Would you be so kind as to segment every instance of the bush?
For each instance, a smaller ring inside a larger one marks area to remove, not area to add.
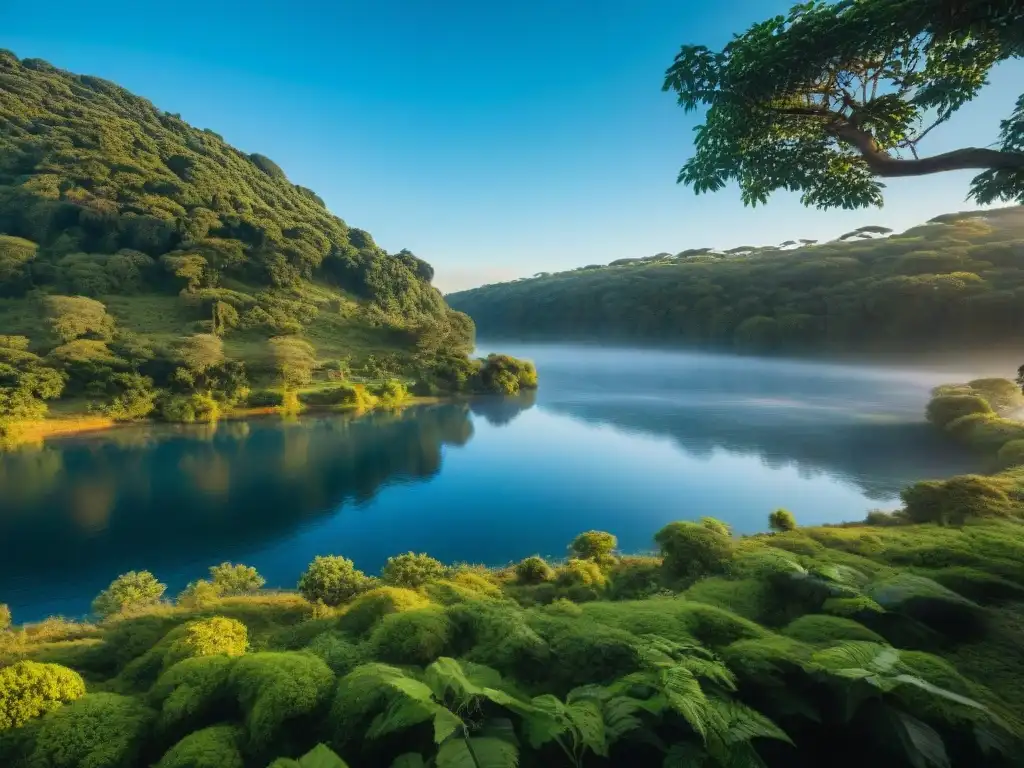
[[[328,631],[320,634],[307,646],[306,650],[322,659],[331,669],[338,676],[346,674],[358,665],[368,661],[367,655],[364,649],[354,643],[347,637],[341,633]]]
[[[778,533],[782,533],[795,530],[798,526],[795,518],[793,514],[787,510],[783,509],[777,509],[769,515],[768,525],[770,529]]]
[[[703,517],[698,521],[701,525],[710,530],[723,536],[728,537],[732,537],[732,531],[730,526],[722,521],[712,517]]]
[[[601,588],[606,586],[607,580],[597,563],[587,560],[572,558],[556,570],[556,583],[561,587],[583,586]]]
[[[209,607],[217,602],[221,596],[219,589],[208,580],[202,579],[189,583],[177,598],[178,605],[193,610],[199,610]]]
[[[219,420],[221,413],[220,404],[208,394],[200,393],[194,393],[189,395],[178,395],[164,396],[159,402],[159,416],[164,421],[174,423],[212,423]]]
[[[187,731],[218,715],[222,717],[230,710],[230,697],[229,676],[237,658],[224,655],[190,657],[175,664],[160,675],[149,694],[151,702],[160,709],[159,724],[163,731]]]
[[[1006,442],[999,450],[997,456],[1001,466],[1005,468],[1024,465],[1024,439],[1016,439]]]
[[[539,556],[536,555],[525,558],[515,565],[515,573],[519,583],[528,585],[541,583],[553,579],[555,574],[554,570],[550,567],[546,561]]]
[[[599,531],[590,531],[579,534],[570,545],[570,550],[577,558],[586,559],[597,559],[611,555],[617,546],[617,538],[610,533]]]
[[[409,552],[388,559],[382,570],[382,580],[387,584],[415,589],[430,581],[442,578],[446,572],[446,567],[439,561],[425,554],[417,554]]]
[[[734,555],[731,539],[696,523],[686,522],[673,522],[660,529],[654,537],[663,555],[665,568],[674,575],[689,580],[695,580],[704,576],[720,574],[725,572]]]
[[[211,582],[222,596],[234,596],[247,594],[257,591],[265,584],[265,580],[253,567],[240,564],[233,564],[226,562],[210,567]]]
[[[339,619],[339,626],[346,630],[359,634],[363,634],[373,627],[382,617],[395,613],[423,608],[429,605],[429,601],[421,594],[409,589],[388,586],[370,590],[361,594],[345,607]]]
[[[283,403],[283,394],[279,391],[265,389],[263,390],[257,390],[250,392],[247,401],[248,406],[253,408],[276,407],[280,407]]]
[[[512,395],[518,393],[522,389],[533,389],[537,387],[537,373],[533,363],[505,355],[491,354],[482,363],[476,374],[476,389],[486,393]]]
[[[137,768],[139,751],[150,729],[154,713],[135,698],[111,693],[91,693],[45,716],[40,722],[34,739],[35,747],[28,762],[33,768]]]
[[[967,386],[976,392],[988,402],[992,408],[998,411],[1002,411],[1020,406],[1024,400],[1020,386],[1007,379],[999,378],[983,378],[968,382]]]
[[[311,602],[322,600],[326,605],[336,606],[371,588],[373,582],[363,572],[356,569],[352,561],[342,556],[317,556],[300,578],[297,587],[300,593]]]
[[[12,624],[12,615],[9,606],[6,604],[0,603],[0,632],[8,630]]]
[[[379,401],[381,405],[388,407],[399,405],[405,402],[410,397],[409,392],[405,385],[399,380],[391,379],[375,387],[371,387],[371,392]]]
[[[275,652],[264,652],[243,656],[237,660],[230,674],[230,683],[246,716],[246,723],[251,743],[255,749],[261,750],[273,743],[283,725],[289,721],[312,714],[326,701],[333,687],[335,678],[333,673],[323,660],[309,653]]]
[[[384,617],[371,634],[370,641],[375,657],[389,663],[425,665],[435,660],[444,653],[450,639],[451,627],[444,610],[438,607],[430,607],[422,609],[390,614]]]
[[[927,404],[926,413],[928,420],[939,427],[944,427],[956,419],[973,414],[992,414],[993,410],[989,403],[982,396],[963,394],[950,394],[936,396]]]
[[[92,611],[102,619],[117,614],[146,608],[158,604],[166,589],[166,585],[158,582],[153,574],[147,571],[131,571],[116,578],[92,603]]]
[[[976,475],[962,475],[943,481],[924,481],[913,484],[900,492],[907,518],[914,523],[938,523],[944,525],[962,525],[970,519],[1004,517],[1013,514],[1014,506],[1006,492],[992,478]]]
[[[845,641],[864,641],[886,643],[882,637],[853,620],[841,617],[817,614],[811,614],[800,617],[783,629],[782,633],[799,641],[814,645],[833,645]]]
[[[239,656],[245,653],[248,646],[248,635],[246,626],[235,619],[216,616],[211,618],[189,622],[180,629],[180,636],[170,645],[165,658],[168,665],[183,659],[204,656],[218,655]]]
[[[56,664],[39,663],[32,661],[21,661],[0,670],[0,731],[21,726],[30,720],[60,707],[85,695],[85,683],[77,672]]]
[[[157,764],[155,768],[244,768],[244,762],[239,747],[241,732],[233,725],[218,725],[191,733],[168,750]]]
[[[875,613],[883,613],[884,609],[876,602],[870,598],[865,596],[856,597],[831,597],[826,599],[821,607],[825,613],[846,618],[854,618]]]

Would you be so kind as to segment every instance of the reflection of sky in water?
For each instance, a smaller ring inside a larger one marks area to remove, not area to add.
[[[476,401],[472,406],[447,405],[355,420],[339,417],[224,423],[215,430],[131,428],[95,437],[55,442],[42,451],[0,458],[0,599],[10,603],[21,620],[51,613],[82,614],[91,598],[118,572],[148,567],[176,592],[214,563],[228,559],[256,565],[272,586],[290,586],[315,554],[342,553],[374,572],[390,554],[424,550],[448,562],[473,561],[499,565],[536,552],[558,558],[573,535],[591,527],[612,531],[626,550],[648,550],[653,533],[667,521],[712,515],[745,532],[761,530],[771,509],[785,505],[805,524],[859,518],[871,507],[893,507],[899,489],[913,480],[977,469],[959,451],[937,440],[920,416],[930,386],[956,376],[697,355],[571,348],[508,350],[537,360],[543,386],[533,399]]]

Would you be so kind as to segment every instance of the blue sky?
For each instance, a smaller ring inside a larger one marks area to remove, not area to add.
[[[690,154],[695,115],[686,115],[660,87],[663,72],[682,43],[724,44],[731,34],[791,5],[773,0],[721,0],[710,4],[681,0],[524,0],[508,3],[455,0],[378,0],[360,3],[322,0],[181,0],[172,4],[117,0],[0,3],[0,44],[22,57],[43,57],[59,67],[112,79],[199,127],[211,128],[244,151],[259,152],[277,161],[293,182],[314,188],[347,223],[369,230],[388,251],[408,248],[437,267],[436,285],[447,291],[529,274],[694,247],[773,243],[795,237],[827,239],[867,223],[902,229],[937,214],[964,208],[969,172],[893,181],[881,210],[826,212],[804,209],[792,195],[776,195],[766,207],[744,208],[735,189],[698,197],[674,182],[679,167]],[[1024,83],[1024,62],[998,69],[989,90],[934,136],[929,151],[992,143]]]

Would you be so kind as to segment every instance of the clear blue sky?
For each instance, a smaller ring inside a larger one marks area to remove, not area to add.
[[[675,184],[676,171],[689,155],[695,115],[686,115],[660,87],[663,72],[682,43],[724,44],[731,34],[790,6],[789,0],[522,0],[516,3],[473,0],[290,0],[179,0],[173,4],[118,0],[24,2],[0,2],[0,44],[22,57],[42,57],[63,68],[111,79],[202,128],[212,128],[241,149],[272,157],[294,182],[314,188],[347,223],[369,230],[389,252],[406,247],[436,266],[438,287],[448,291],[523,275],[695,247],[777,243],[793,237],[830,238],[857,226],[880,223],[900,230],[939,213],[963,209],[970,172],[893,182],[883,211],[825,212],[803,209],[793,196],[777,195],[766,208],[744,209],[735,189],[700,197]],[[935,135],[930,151],[995,141],[999,119],[1008,116],[1024,81],[1024,63],[999,69],[985,95]]]

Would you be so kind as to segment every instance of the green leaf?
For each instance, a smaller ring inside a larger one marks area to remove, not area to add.
[[[527,740],[532,747],[538,748],[558,737],[568,729],[568,718],[565,711],[565,705],[557,698],[549,694],[532,698],[533,710],[531,714],[523,718],[522,727]]]
[[[678,666],[661,671],[659,675],[663,693],[672,709],[684,717],[693,729],[703,737],[706,737],[708,721],[707,700],[697,680],[691,672],[683,667]]]
[[[489,737],[478,737],[467,739],[452,739],[441,745],[435,760],[437,768],[518,768],[518,750],[514,745],[501,739]]]
[[[596,754],[607,758],[608,753],[604,722],[600,706],[596,701],[578,701],[570,704],[565,708],[568,718],[579,735],[579,740],[589,749]]]
[[[401,696],[395,698],[384,712],[377,715],[372,722],[366,733],[367,738],[375,739],[393,732],[403,730],[428,720],[435,716],[438,710],[445,712],[449,711],[431,702],[425,702]]]
[[[930,726],[908,714],[897,710],[890,710],[891,722],[903,748],[904,752],[914,768],[951,768],[942,738]]]
[[[323,744],[319,744],[298,760],[298,765],[302,768],[348,768],[348,764],[326,746]]]
[[[435,744],[441,744],[457,730],[464,727],[464,722],[456,715],[443,707],[438,707],[434,715],[434,738]]]

